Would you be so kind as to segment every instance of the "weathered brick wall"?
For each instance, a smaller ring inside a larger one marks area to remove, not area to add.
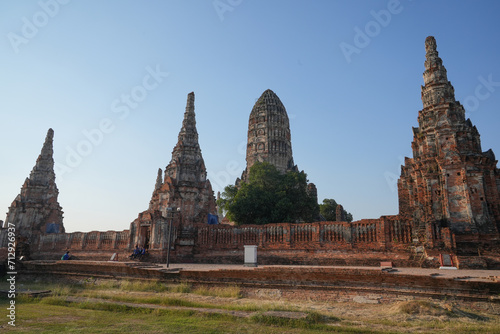
[[[244,245],[258,245],[258,264],[299,264],[379,266],[381,261],[391,261],[400,266],[415,266],[419,264],[411,258],[410,247],[412,243],[411,237],[412,233],[410,225],[400,221],[398,216],[384,216],[379,219],[366,219],[350,223],[346,222],[319,222],[307,224],[292,224],[288,223],[261,225],[230,226],[226,225],[198,225],[195,251],[193,262],[216,263],[243,263]]]
[[[94,231],[86,233],[79,232],[54,234],[39,235],[35,241],[30,247],[31,251],[31,257],[35,259],[44,259],[48,257],[53,259],[61,256],[67,249],[74,254],[82,254],[87,253],[92,255],[88,256],[94,258],[99,258],[105,257],[109,259],[108,255],[120,251],[124,251],[129,249],[129,230],[123,231],[112,231],[100,232]]]
[[[411,226],[403,221],[397,216],[384,216],[379,219],[366,219],[350,223],[344,222],[322,222],[298,224],[283,223],[279,224],[234,226],[226,225],[195,225],[195,235],[192,241],[174,238],[170,260],[174,262],[226,263],[243,263],[244,245],[258,245],[258,264],[297,264],[377,266],[383,261],[391,261],[397,266],[421,266],[422,262],[413,258],[412,247],[413,247]],[[36,259],[59,259],[65,251],[69,249],[74,259],[109,260],[114,253],[118,253],[120,261],[127,260],[134,245],[131,241],[129,229],[121,232],[111,231],[101,232],[95,231],[84,233],[80,232],[40,235],[31,246],[31,258]],[[457,238],[459,242],[478,242],[477,235],[473,237],[455,236],[447,227],[428,231],[434,244],[440,245],[452,253],[456,248]],[[149,250],[147,261],[166,262],[166,247]],[[427,266],[439,266],[437,262],[428,261]],[[495,241],[495,236],[491,236],[488,240]],[[3,234],[0,230],[0,241]],[[496,252],[493,247],[490,252]],[[466,260],[462,261],[465,267]]]
[[[405,249],[411,242],[411,227],[399,220],[397,216],[385,216],[378,219],[366,219],[350,223],[346,222],[324,222],[297,224],[283,223],[279,224],[234,226],[220,225],[197,225],[197,238],[196,247],[198,252],[202,253],[206,250],[224,250],[237,249],[242,250],[244,245],[258,245],[260,249],[278,249],[282,250],[301,249],[321,249],[342,250],[359,249],[374,250]]]
[[[401,263],[408,263],[408,249],[411,242],[411,231],[410,226],[399,220],[397,216],[385,216],[378,219],[367,219],[354,222],[322,222],[298,224],[283,223],[279,224],[234,226],[224,225],[196,225],[195,240],[191,243],[174,242],[175,247],[171,252],[171,261],[238,263],[242,262],[244,245],[259,245],[259,263],[272,263],[295,264],[304,263],[327,264],[378,265],[379,261],[396,259],[397,252],[405,254]],[[101,232],[95,231],[85,233],[81,232],[39,235],[31,247],[31,257],[35,259],[58,259],[66,250],[70,250],[73,256],[80,259],[107,260],[114,252],[119,253],[121,260],[126,259],[134,245],[130,243],[130,230],[120,232],[112,231]],[[166,261],[166,246],[162,249],[150,249],[149,261]],[[396,252],[389,257],[383,252]],[[375,256],[366,256],[370,252],[374,252]]]

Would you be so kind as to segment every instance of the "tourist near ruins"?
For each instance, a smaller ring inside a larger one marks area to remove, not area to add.
[[[148,250],[146,261],[164,263],[168,256],[173,263],[243,264],[244,246],[257,245],[259,264],[342,265],[379,266],[382,261],[400,267],[424,266],[433,268],[444,267],[500,269],[500,175],[494,153],[481,147],[479,132],[470,119],[466,119],[464,107],[455,98],[454,89],[447,77],[447,72],[438,53],[434,36],[425,40],[424,84],[422,88],[422,110],[418,111],[418,126],[413,128],[412,157],[406,157],[398,183],[399,213],[390,216],[346,222],[340,209],[337,221],[283,222],[274,224],[234,226],[220,216],[202,155],[203,139],[198,136],[195,109],[195,94],[189,92],[183,120],[171,158],[164,169],[159,168],[156,180],[151,176],[152,195],[148,205],[144,198],[145,207],[124,231],[64,232],[63,209],[59,204],[52,145],[58,134],[49,129],[36,164],[9,208],[0,236],[1,255],[6,258],[8,241],[7,226],[16,225],[17,255],[34,260],[58,260],[68,249],[77,260],[108,260],[117,252],[119,261],[126,261],[137,245]],[[250,114],[246,157],[247,165],[236,185],[247,181],[250,168],[257,162],[268,162],[282,172],[299,170],[293,159],[289,119],[284,105],[273,91],[268,89],[260,96]],[[315,196],[318,185],[308,184],[310,196]]]

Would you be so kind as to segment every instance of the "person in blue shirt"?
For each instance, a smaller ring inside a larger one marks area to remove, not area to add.
[[[140,254],[140,249],[138,245],[137,244],[134,250],[132,256],[131,254],[131,258],[135,258],[139,256]]]
[[[70,258],[69,251],[68,251],[62,256],[61,260],[69,260]]]

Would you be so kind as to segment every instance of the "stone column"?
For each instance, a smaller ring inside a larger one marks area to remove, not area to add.
[[[101,245],[102,239],[101,241],[102,236],[102,232],[98,232],[96,238],[96,249],[101,249]]]
[[[112,244],[112,249],[116,249],[117,247],[117,243],[118,237],[120,232],[116,232],[115,230],[114,235],[114,236]]]

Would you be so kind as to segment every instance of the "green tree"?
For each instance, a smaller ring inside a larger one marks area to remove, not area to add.
[[[219,210],[222,210],[222,213],[226,215],[226,216],[229,220],[233,221],[233,219],[228,211],[229,208],[233,202],[236,195],[238,191],[238,188],[234,185],[227,185],[222,193],[220,199],[217,200],[217,204],[219,208]]]
[[[338,204],[334,199],[324,199],[322,204],[319,205],[320,213],[325,219],[327,221],[336,221],[336,211]],[[347,223],[348,222],[352,222],[353,218],[352,214],[347,212],[344,208],[343,213],[346,218]]]
[[[335,221],[336,219],[336,209],[338,204],[337,203],[334,199],[324,199],[322,204],[319,205],[320,209],[320,214],[323,216],[326,221]]]
[[[239,188],[231,185],[227,186],[218,202],[219,207],[223,209],[226,214],[227,218],[239,224],[262,224],[303,221],[310,222],[318,216],[319,210],[316,200],[307,194],[307,175],[303,172],[289,172],[282,174],[271,164],[266,162],[262,163],[257,162],[252,166],[249,173],[248,182],[243,182]]]

